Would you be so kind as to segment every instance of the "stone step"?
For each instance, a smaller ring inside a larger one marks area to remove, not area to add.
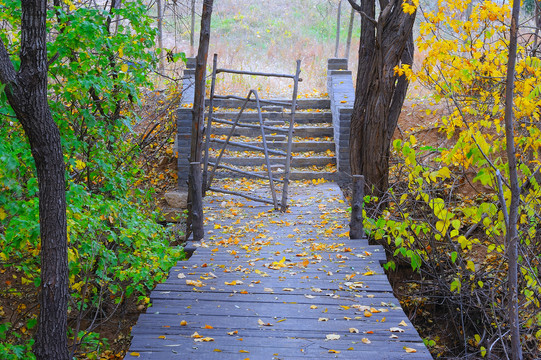
[[[297,109],[301,110],[306,109],[330,109],[330,99],[297,99]],[[243,105],[244,101],[243,100],[229,99],[214,99],[213,103],[213,107],[234,108],[239,108]],[[291,104],[291,98],[286,99],[264,99],[272,101],[281,102],[287,104]],[[257,108],[255,102],[250,102],[246,108],[253,109]],[[284,110],[290,108],[290,105],[284,105]],[[209,99],[206,99],[205,104],[207,107],[209,104]],[[262,105],[267,106],[266,103]]]
[[[321,167],[329,164],[336,165],[336,157],[320,156],[312,156],[310,157],[293,157],[291,164],[292,167],[301,168],[315,166]],[[235,166],[263,166],[266,162],[263,157],[222,157],[221,163],[228,165]],[[285,165],[285,158],[278,158],[270,157],[270,164],[276,164]],[[211,159],[210,162],[215,162],[215,159]]]
[[[295,115],[295,123],[299,124],[322,123],[332,123],[332,114],[329,112],[297,112]],[[268,112],[266,113],[262,113],[262,117],[264,121],[266,120],[281,121],[285,124],[289,123],[290,113],[284,113]],[[225,120],[232,121],[236,119],[238,112],[228,111],[218,111],[213,113],[213,117]],[[259,122],[259,117],[257,113],[253,112],[241,113],[240,122]],[[208,113],[204,116],[208,117]]]
[[[331,141],[305,141],[301,142],[292,142],[292,152],[303,152],[312,151],[318,153],[322,153],[328,150],[333,151],[335,150],[335,143]],[[287,142],[283,141],[279,141],[275,142],[270,142],[267,144],[269,149],[276,149],[284,151],[288,150],[287,149]],[[228,144],[227,150],[234,151],[247,151],[250,150],[239,146]],[[221,150],[221,144],[211,142],[210,148],[217,150]],[[244,144],[261,147],[261,142],[247,142]]]
[[[295,127],[294,132],[294,137],[309,138],[313,138],[332,137],[334,132],[332,127],[317,127],[303,126],[301,127]],[[262,135],[260,129],[237,127],[236,126],[233,136],[257,137]],[[225,127],[216,127],[212,129],[212,134],[219,135],[229,135],[231,127],[227,126]],[[265,130],[267,135],[273,134],[272,130]],[[281,129],[285,129],[282,126]],[[281,133],[276,134],[280,135]]]
[[[339,176],[337,172],[310,171],[297,171],[293,169],[290,173],[290,180],[309,180],[324,179],[328,181],[336,181]],[[221,170],[215,174],[215,179],[234,178],[249,178],[251,177],[241,174],[234,172]],[[276,173],[272,175],[279,179],[281,178],[282,173]],[[258,174],[266,176],[267,174],[263,172],[257,172]]]

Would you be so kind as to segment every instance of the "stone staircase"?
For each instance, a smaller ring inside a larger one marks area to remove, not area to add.
[[[347,71],[347,59],[329,59],[327,73],[329,99],[299,99],[295,119],[295,131],[292,146],[292,158],[290,180],[311,180],[315,179],[336,180],[344,174],[350,174],[349,159],[349,126],[353,107],[354,93],[351,71]],[[177,111],[177,134],[175,146],[178,157],[178,179],[179,189],[186,189],[188,181],[191,128],[193,117],[192,108],[194,96],[195,70],[195,59],[188,59],[187,68],[184,72],[183,93],[181,105]],[[263,113],[264,125],[269,128],[265,136],[270,150],[282,156],[271,155],[271,167],[277,179],[283,174],[285,161],[284,154],[287,148],[287,137],[283,130],[288,128],[290,109],[286,107],[267,106],[262,109]],[[247,172],[254,171],[261,174],[267,172],[263,152],[250,150],[243,147],[229,145],[220,163],[223,167],[217,171],[217,177],[244,177],[244,174],[233,171],[228,171],[227,167]],[[231,127],[223,123],[233,121],[242,104],[240,100],[224,99],[215,99],[213,105],[213,118],[220,118],[222,122],[214,124],[211,134],[214,141],[211,144],[211,162],[216,158]],[[231,141],[258,147],[262,146],[261,132],[257,112],[253,107],[247,109],[239,121],[252,126],[236,128]],[[276,132],[271,130],[276,127]]]
[[[298,108],[295,115],[295,125],[292,146],[292,156],[290,180],[310,180],[317,179],[334,180],[336,173],[336,164],[334,134],[330,109],[330,101],[326,99],[298,100]],[[259,151],[253,151],[233,143],[262,147],[261,131],[259,127],[259,118],[256,109],[249,109],[240,117],[240,123],[255,126],[253,127],[236,127],[220,163],[224,168],[218,169],[216,177],[246,177],[243,173],[227,170],[233,168],[245,172],[253,171],[263,175],[266,171],[264,154]],[[290,109],[277,106],[263,106],[262,111],[264,124],[267,128],[265,132],[265,138],[269,149],[287,152],[287,130],[291,114]],[[214,122],[211,131],[210,162],[214,163],[231,129],[230,125]],[[241,102],[228,101],[215,103],[213,118],[232,121],[236,118]],[[269,157],[274,176],[279,178],[283,174],[286,157],[274,154]]]

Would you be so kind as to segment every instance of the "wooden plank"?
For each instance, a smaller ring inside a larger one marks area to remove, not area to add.
[[[297,189],[292,189],[292,198],[300,207],[284,213],[271,211],[270,206],[244,200],[244,206],[235,206],[237,216],[225,217],[232,212],[225,206],[227,197],[213,194],[206,198],[206,212],[213,221],[206,224],[204,247],[198,247],[191,258],[173,267],[166,282],[156,286],[150,297],[151,305],[132,330],[134,337],[130,351],[138,353],[140,358],[155,359],[329,359],[431,359],[430,354],[396,299],[381,264],[387,258],[383,247],[369,245],[365,239],[353,240],[331,236],[326,232],[308,234],[323,219],[330,225],[347,224],[348,216],[337,201],[313,201]],[[194,332],[214,340],[207,342],[195,342],[192,336]],[[328,334],[340,335],[340,340],[326,341]],[[417,353],[405,353],[405,346],[416,349]],[[402,332],[390,332],[395,327],[401,328]],[[363,344],[362,338],[370,339],[370,344]],[[359,333],[350,332],[350,328],[358,329]],[[231,241],[237,236],[238,243]]]

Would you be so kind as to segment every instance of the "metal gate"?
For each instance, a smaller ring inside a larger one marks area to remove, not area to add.
[[[213,60],[213,67],[210,98],[204,149],[203,188],[203,194],[209,190],[243,197],[255,201],[270,204],[276,209],[287,210],[288,191],[292,154],[291,156],[295,114],[297,105],[298,83],[303,80],[299,78],[301,61],[297,59],[295,75],[252,72],[217,68],[217,55],[215,54]],[[245,98],[233,95],[221,96],[215,94],[216,78],[218,73],[225,73],[254,76],[288,78],[293,80],[293,92],[291,102],[286,102],[260,99],[257,90],[250,90]],[[219,169],[235,172],[250,177],[268,180],[272,198],[260,197],[241,192],[218,188],[212,186],[216,173]],[[228,146],[232,146],[249,150],[263,152],[266,170],[263,174],[239,169],[221,164],[221,160]],[[284,128],[264,125],[261,107],[262,104],[282,106],[292,108],[288,126]],[[218,99],[232,99],[242,101],[242,105],[234,120],[219,119],[214,116],[214,101]],[[260,129],[262,141],[259,146],[230,141],[237,127]],[[287,147],[285,152],[277,149],[269,149],[266,138],[268,130],[274,133],[280,132],[287,134]],[[259,125],[241,122],[241,117],[249,103],[254,103],[257,110]],[[281,156],[285,157],[285,169],[281,178],[273,174],[270,155]],[[231,126],[225,140],[211,138],[213,124]],[[218,155],[215,159],[210,159],[209,152],[211,143],[216,143],[222,145]],[[277,184],[282,184],[282,195],[279,201],[277,193]]]

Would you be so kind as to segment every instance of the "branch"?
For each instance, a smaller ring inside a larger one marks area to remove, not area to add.
[[[11,83],[16,81],[17,74],[6,49],[4,43],[0,40],[0,84],[6,84]]]
[[[373,18],[369,16],[363,11],[362,10],[361,6],[356,3],[355,0],[348,0],[348,1],[354,10],[356,10],[362,16],[372,23],[375,27],[377,25],[377,21]]]

